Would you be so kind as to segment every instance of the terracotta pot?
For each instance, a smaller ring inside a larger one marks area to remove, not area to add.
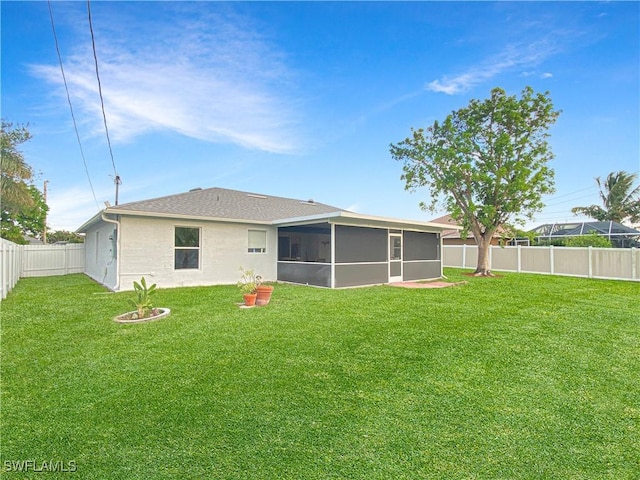
[[[244,303],[246,306],[254,306],[256,303],[257,293],[252,293],[254,294],[245,294],[243,295]]]
[[[257,296],[256,305],[261,306],[267,305],[269,303],[274,287],[267,285],[261,285],[257,287]]]

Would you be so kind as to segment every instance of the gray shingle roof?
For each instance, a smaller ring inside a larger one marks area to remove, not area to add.
[[[317,202],[264,195],[220,188],[210,188],[206,189],[195,189],[189,192],[113,206],[106,209],[111,213],[124,213],[129,212],[173,215],[268,222],[283,219],[303,217],[314,215],[346,211],[339,208]]]

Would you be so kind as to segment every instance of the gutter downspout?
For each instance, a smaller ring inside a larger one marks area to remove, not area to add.
[[[120,260],[121,242],[120,221],[107,218],[104,210],[101,215],[102,220],[109,223],[115,224],[116,226],[117,243],[116,244],[116,283],[114,287],[114,291],[119,291],[120,275]]]

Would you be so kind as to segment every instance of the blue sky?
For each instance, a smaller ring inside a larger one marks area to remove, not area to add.
[[[555,153],[556,193],[546,198],[547,208],[526,225],[580,219],[570,213],[571,207],[600,203],[594,178],[619,170],[640,172],[640,2],[169,2],[92,1],[91,10],[100,77],[114,162],[108,147],[100,104],[86,2],[51,2],[62,61],[84,155],[84,161],[75,134],[57,56],[47,2],[2,1],[2,118],[15,123],[28,123],[34,138],[21,149],[38,174],[36,186],[48,180],[49,227],[73,230],[115,198],[114,167],[122,180],[118,199],[123,203],[183,192],[196,187],[219,187],[322,202],[366,214],[428,221],[440,214],[420,211],[418,202],[428,199],[428,191],[406,192],[400,179],[402,165],[391,158],[388,145],[405,139],[413,128],[426,127],[474,99],[485,99],[495,86],[517,95],[528,85],[541,92],[549,91],[556,108],[564,111],[552,129],[550,142]]]

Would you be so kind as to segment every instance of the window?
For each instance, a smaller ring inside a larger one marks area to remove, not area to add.
[[[248,230],[248,253],[266,253],[266,231],[260,230]]]
[[[175,269],[199,269],[199,264],[200,242],[199,240],[200,232],[200,228],[175,227]]]

